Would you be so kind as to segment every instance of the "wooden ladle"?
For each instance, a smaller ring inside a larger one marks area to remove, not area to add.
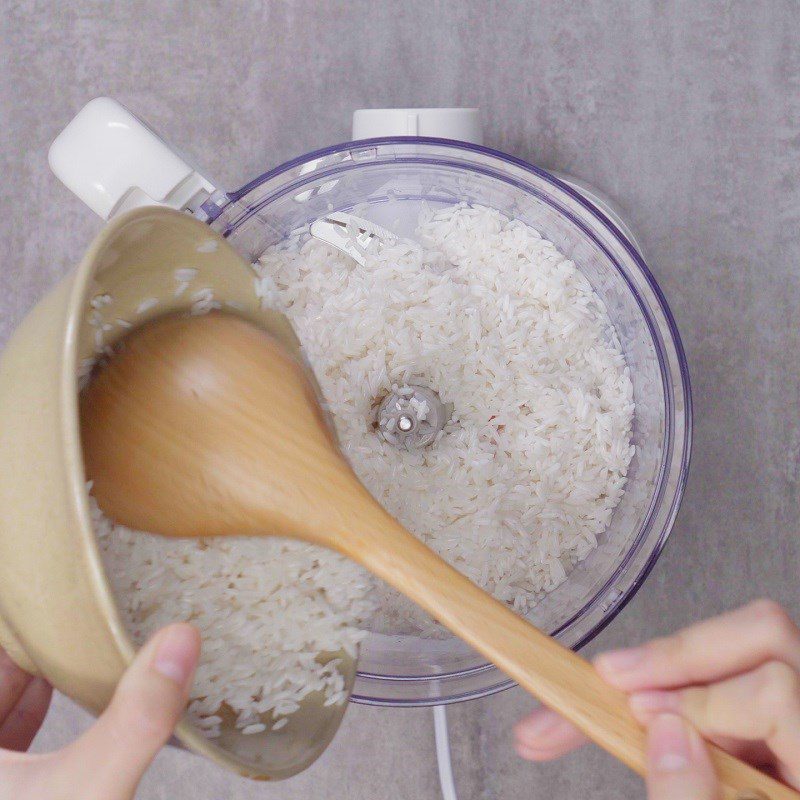
[[[263,330],[235,316],[215,313],[200,317],[165,317],[132,332],[81,396],[81,426],[86,469],[101,508],[118,523],[168,536],[277,535],[297,538],[340,551],[407,595],[536,697],[574,723],[585,734],[640,774],[645,770],[644,733],[629,711],[625,695],[604,683],[591,665],[481,590],[410,534],[373,499],[343,457],[319,407],[315,390],[301,364],[283,344]],[[774,800],[798,800],[799,794],[713,746],[711,752],[727,800],[764,797]]]

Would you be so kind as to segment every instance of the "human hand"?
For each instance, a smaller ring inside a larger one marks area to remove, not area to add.
[[[628,693],[631,712],[647,728],[648,796],[652,800],[716,800],[720,789],[701,735],[728,752],[796,788],[800,788],[800,631],[781,607],[770,600],[761,600],[638,647],[601,654],[595,661],[596,669],[608,683]],[[582,745],[587,740],[569,723],[547,708],[539,708],[515,726],[516,751],[527,760],[544,761],[559,757]]]
[[[184,711],[200,650],[200,639],[197,630],[189,624],[174,624],[160,630],[146,643],[122,678],[107,709],[85,734],[59,751],[41,755],[24,754],[43,721],[50,699],[51,689],[43,679],[30,677],[13,665],[6,655],[0,652],[0,800],[74,800],[131,800],[146,768],[169,737]]]

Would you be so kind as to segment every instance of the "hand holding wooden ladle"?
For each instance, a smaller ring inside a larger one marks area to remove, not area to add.
[[[238,317],[216,313],[200,317],[166,317],[132,332],[81,397],[81,428],[87,473],[101,508],[118,523],[168,536],[273,535],[293,537],[341,551],[408,596],[549,707],[566,717],[596,742],[640,774],[645,770],[644,733],[629,711],[625,695],[604,683],[590,664],[543,633],[469,581],[409,533],[379,505],[359,481],[338,448],[317,401],[313,385],[293,354],[267,332]],[[711,754],[727,800],[764,797],[774,800],[798,800],[799,794],[711,745]]]

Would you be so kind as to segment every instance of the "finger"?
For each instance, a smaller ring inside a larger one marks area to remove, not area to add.
[[[648,771],[646,781],[649,800],[719,800],[721,793],[708,753],[699,735],[687,722],[677,715],[663,714],[654,718],[648,727],[647,746],[647,757]]]
[[[705,728],[695,715],[690,715],[688,711],[682,710],[679,695],[683,690],[646,690],[630,695],[629,702],[633,714],[640,723],[646,725],[659,713],[677,713],[691,721],[695,728],[699,730],[704,739],[716,745],[730,754],[754,766],[767,770],[776,764],[776,759],[774,755],[763,741],[752,741],[725,734],[716,733]]]
[[[0,749],[23,752],[27,750],[40,727],[47,712],[52,694],[52,687],[42,678],[36,677],[29,682],[15,706],[0,725]]]
[[[168,626],[156,633],[140,652],[121,680],[107,709],[87,733],[63,751],[63,763],[70,776],[60,775],[60,780],[75,779],[75,788],[84,787],[84,797],[121,798],[131,797],[143,773],[158,751],[168,739],[184,710],[199,655],[200,641],[198,631],[188,623]]]
[[[535,761],[551,760],[560,757],[585,744],[588,740],[578,729],[558,714],[542,706],[517,724],[514,729],[516,751],[522,758]]]
[[[644,723],[656,715],[665,711],[682,715],[707,737],[730,737],[748,742],[764,742],[780,766],[780,774],[794,786],[800,786],[800,675],[782,662],[770,662],[752,671],[709,686],[667,691],[645,692],[632,696],[630,701],[633,714]]]
[[[685,629],[672,636],[657,639],[638,647],[601,654],[595,661],[595,666],[603,678],[616,687],[628,692],[656,688],[670,688],[719,680],[753,669],[768,661],[780,661],[800,672],[800,631],[780,606],[768,600],[759,600],[747,606]]]
[[[20,669],[2,649],[0,649],[0,722],[1,724],[16,705],[32,678],[29,674]]]

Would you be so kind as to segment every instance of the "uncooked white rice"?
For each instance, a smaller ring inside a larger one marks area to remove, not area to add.
[[[622,495],[631,456],[632,385],[620,348],[601,301],[575,266],[532,229],[493,210],[459,205],[423,215],[417,244],[402,240],[367,251],[365,267],[300,230],[262,256],[255,289],[264,304],[282,309],[292,319],[326,397],[345,451],[356,471],[380,502],[421,538],[478,583],[521,613],[564,580],[570,568],[593,549]],[[208,736],[218,736],[224,717],[232,711],[243,734],[280,729],[308,691],[322,690],[329,705],[344,700],[344,686],[335,661],[323,665],[315,658],[322,651],[353,653],[365,629],[426,636],[442,634],[429,618],[342,557],[313,546],[281,540],[211,539],[201,541],[168,539],[113,526],[94,505],[94,520],[109,577],[134,640],[141,642],[155,629],[178,618],[192,621],[203,633],[203,650],[189,713]],[[449,423],[431,448],[407,453],[381,440],[373,429],[373,406],[391,390],[409,393],[408,384],[428,385],[455,408]],[[209,288],[192,294],[193,314],[220,307]],[[178,286],[192,279],[177,271]],[[139,313],[153,306],[145,299]]]
[[[266,730],[266,725],[259,723],[246,725],[242,730],[242,734],[248,735],[262,732]]]
[[[309,691],[321,691],[332,704],[344,701],[345,689],[336,658],[323,665],[316,660],[319,653],[344,651],[352,656],[364,635],[358,624],[373,613],[368,579],[362,570],[345,558],[313,546],[279,539],[243,539],[223,537],[205,540],[174,539],[138,532],[111,523],[92,502],[93,519],[107,573],[127,626],[137,644],[141,644],[154,630],[174,620],[187,620],[199,627],[204,640],[189,713],[208,736],[219,736],[223,703],[236,716],[236,726],[246,732],[256,732],[252,726],[292,714]]]
[[[425,214],[418,229],[419,244],[405,240],[368,251],[365,267],[328,245],[302,234],[269,250],[261,259],[258,293],[269,304],[278,306],[292,321],[321,386],[349,461],[371,492],[400,521],[474,581],[523,614],[539,596],[562,583],[571,567],[590,553],[621,498],[633,450],[630,441],[633,407],[631,379],[604,305],[575,265],[531,228],[492,209],[460,205]],[[382,440],[374,431],[372,409],[388,393],[410,383],[432,388],[455,410],[439,441],[425,450],[404,451]],[[370,626],[380,632],[438,635],[428,617],[394,591],[378,585],[381,612]]]
[[[198,273],[198,269],[190,267],[185,267],[181,268],[174,269],[174,278],[176,282],[183,283],[183,282],[188,283],[195,279]]]
[[[196,248],[197,253],[210,253],[215,252],[218,248],[218,240],[210,238],[199,244]]]
[[[199,272],[196,268],[185,267],[181,268],[175,269],[173,275],[176,283],[176,287],[173,293],[175,297],[181,296],[188,288]]]
[[[222,307],[220,302],[214,299],[213,289],[208,288],[204,288],[197,291],[191,295],[192,305],[190,311],[191,315],[202,315]]]
[[[159,304],[158,298],[153,297],[147,298],[141,301],[137,307],[136,312],[138,314],[142,314],[150,310]]]
[[[107,305],[111,304],[112,300],[111,295],[107,294],[102,294],[100,295],[95,295],[90,302],[90,306],[94,309],[99,309]]]

